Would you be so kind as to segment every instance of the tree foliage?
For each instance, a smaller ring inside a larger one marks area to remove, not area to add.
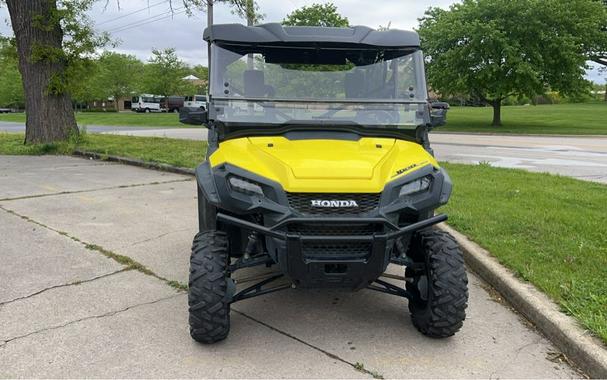
[[[345,27],[349,26],[349,21],[347,17],[343,17],[338,11],[336,6],[332,3],[326,3],[322,4],[316,3],[309,6],[304,6],[287,15],[287,16],[282,22],[283,25],[294,26],[311,26],[334,27]]]
[[[105,51],[99,58],[97,63],[98,69],[95,82],[96,86],[101,90],[104,98],[113,98],[116,100],[125,97],[129,97],[135,92],[139,90],[144,68],[144,64],[134,56],[107,51]]]
[[[607,48],[605,48],[601,51],[598,51],[594,53],[592,59],[594,62],[599,64],[603,66],[602,68],[603,70],[607,70]],[[603,4],[605,8],[607,12],[607,0],[602,0]],[[604,34],[607,34],[607,27],[604,27],[602,30]],[[606,92],[605,99],[607,102],[607,94]]]
[[[143,87],[144,91],[151,94],[167,96],[183,93],[187,83],[181,79],[190,73],[187,66],[176,54],[175,49],[171,48],[160,50],[156,49],[152,51],[153,56],[150,59],[144,70]]]
[[[21,81],[21,76],[18,69],[18,60],[16,48],[13,39],[6,38],[0,36],[0,107],[11,107],[20,108],[24,106],[24,93]]]
[[[511,95],[532,96],[543,93],[548,89],[556,90],[566,95],[579,93],[588,87],[583,77],[587,61],[598,51],[604,51],[607,46],[607,39],[603,31],[607,25],[607,13],[601,3],[593,0],[465,0],[446,9],[429,8],[420,22],[419,32],[422,40],[422,45],[429,61],[427,71],[431,87],[443,95],[469,94],[480,98],[494,107],[494,126],[501,125],[500,110],[502,100]]]
[[[110,43],[110,36],[106,33],[98,33],[94,30],[92,22],[86,13],[96,0],[58,0],[56,9],[52,9],[49,14],[38,14],[33,17],[32,22],[38,29],[49,30],[59,25],[63,34],[63,41],[60,47],[51,46],[40,43],[31,48],[31,57],[32,61],[49,62],[65,62],[66,72],[54,76],[47,90],[52,94],[62,94],[68,92],[73,81],[79,81],[82,74],[89,70],[91,61],[96,55],[96,51]]]

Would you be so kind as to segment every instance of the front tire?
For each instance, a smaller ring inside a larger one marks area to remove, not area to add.
[[[227,270],[228,260],[228,244],[226,234],[221,231],[211,230],[198,233],[194,238],[190,263],[189,290],[188,296],[190,335],[196,341],[207,344],[218,342],[226,338],[230,329],[230,296],[228,292],[228,274]]]
[[[444,338],[454,335],[463,325],[468,298],[468,282],[462,253],[455,239],[448,233],[436,230],[426,230],[418,233],[412,242],[410,257],[417,263],[423,263],[423,269],[406,268],[405,276],[412,281],[407,281],[406,288],[412,296],[409,300],[409,308],[414,326],[425,335],[435,338]]]

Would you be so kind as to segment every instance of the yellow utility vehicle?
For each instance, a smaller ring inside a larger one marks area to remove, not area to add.
[[[254,26],[227,24],[208,27],[203,37],[211,45],[210,88],[207,108],[183,108],[180,117],[183,123],[208,126],[208,159],[197,168],[199,233],[195,236],[191,254],[189,288],[189,322],[192,339],[209,344],[226,338],[230,328],[230,303],[287,288],[342,288],[352,290],[371,289],[407,298],[414,326],[430,337],[449,337],[461,328],[468,300],[467,279],[461,251],[452,236],[431,227],[448,219],[434,211],[451,197],[452,182],[434,157],[428,141],[428,130],[445,123],[448,104],[429,102],[419,38],[415,32],[396,30],[378,31],[362,26],[347,28],[307,27],[284,27],[277,23]],[[258,283],[238,291],[232,276],[237,270],[263,265],[277,269]],[[406,268],[400,276],[384,274],[390,264]]]

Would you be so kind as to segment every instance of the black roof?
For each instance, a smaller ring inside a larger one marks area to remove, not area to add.
[[[278,23],[269,23],[255,26],[246,26],[239,24],[216,24],[204,30],[204,37],[206,41],[230,43],[260,43],[273,44],[308,43],[351,44],[384,47],[419,47],[420,41],[417,32],[392,29],[385,31],[377,31],[365,26],[356,26],[343,28],[327,27],[317,27],[283,26]]]

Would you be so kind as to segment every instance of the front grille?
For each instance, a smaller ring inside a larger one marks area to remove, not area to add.
[[[379,203],[380,194],[362,193],[286,193],[290,207],[305,215],[354,215],[368,212],[377,208]],[[312,200],[337,201],[355,201],[358,207],[316,207],[312,206]]]
[[[374,233],[381,231],[382,226],[378,224],[334,224],[312,223],[307,224],[293,224],[288,227],[288,232],[302,235],[321,236],[335,236],[358,235],[371,235]]]
[[[368,243],[351,243],[348,242],[344,243],[304,243],[302,249],[303,256],[305,259],[320,260],[332,260],[339,259],[343,260],[350,259],[357,259],[366,257],[370,252],[371,245]]]
[[[306,242],[302,244],[302,253],[304,258],[310,260],[344,260],[365,258],[370,254],[371,244],[366,242]],[[348,236],[352,235],[357,236],[371,235],[383,232],[383,226],[379,224],[341,223],[336,224],[316,223],[302,223],[300,224],[293,224],[288,226],[288,232],[308,236]]]

